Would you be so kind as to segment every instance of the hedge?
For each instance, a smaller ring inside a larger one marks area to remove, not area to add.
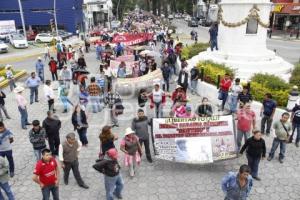
[[[255,74],[251,79],[251,92],[253,99],[257,101],[262,102],[266,93],[271,93],[278,106],[285,107],[287,104],[289,93],[291,86],[279,77],[273,75],[265,74]],[[223,64],[218,64],[211,61],[203,61],[196,64],[199,69],[204,68],[204,81],[208,83],[212,84],[216,86],[217,84],[217,79],[218,75],[223,76],[227,73],[234,79],[235,75],[235,71],[229,67],[228,67]]]
[[[291,85],[297,85],[299,89],[300,87],[300,63],[299,63],[297,64],[296,64],[294,69],[293,70],[289,81]]]
[[[214,85],[217,85],[218,77],[219,74],[222,78],[227,72],[234,80],[235,75],[235,71],[232,69],[228,67],[227,67],[223,64],[218,64],[211,61],[203,61],[196,64],[200,71],[202,67],[204,70],[204,81],[210,83]]]
[[[195,44],[187,46],[182,49],[182,55],[181,53],[182,58],[185,58],[186,60],[191,58],[197,55],[201,52],[206,51],[206,50],[209,46],[209,44],[207,43],[195,43]]]
[[[285,107],[287,104],[290,89],[290,85],[280,78],[274,75],[266,74],[255,74],[251,79],[251,93],[256,101],[258,101],[262,102],[266,93],[271,93],[273,97],[273,98],[277,103],[277,105],[281,107]]]

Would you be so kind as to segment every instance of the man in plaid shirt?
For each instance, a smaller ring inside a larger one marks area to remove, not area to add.
[[[110,113],[111,119],[112,127],[119,127],[118,119],[117,116],[118,118],[118,113],[116,111],[116,104],[117,100],[119,100],[121,99],[120,95],[116,92],[112,92],[110,88],[105,96],[105,102],[109,107],[111,111]]]
[[[92,77],[91,80],[91,82],[87,89],[87,90],[89,94],[90,99],[90,103],[92,104],[93,113],[96,113],[101,111],[101,107],[100,100],[101,89],[96,83],[95,77]]]

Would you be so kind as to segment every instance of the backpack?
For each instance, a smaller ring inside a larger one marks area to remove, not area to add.
[[[116,114],[120,115],[123,114],[124,110],[124,105],[123,107],[121,98],[116,98],[115,101]]]

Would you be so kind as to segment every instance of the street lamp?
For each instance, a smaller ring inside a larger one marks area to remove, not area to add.
[[[58,29],[57,22],[56,9],[56,0],[54,0],[54,7],[53,5],[54,9],[54,13],[53,11],[54,16],[55,26],[57,38],[58,36]]]
[[[25,24],[23,10],[21,2],[21,0],[18,0],[19,7],[21,18],[23,31],[24,37],[27,39],[26,29]]]

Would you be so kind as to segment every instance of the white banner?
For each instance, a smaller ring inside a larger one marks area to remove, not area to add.
[[[157,152],[158,153],[157,158],[176,162],[193,163],[199,164],[210,163],[219,160],[224,160],[237,157],[236,150],[235,135],[232,115],[226,116],[217,116],[193,118],[153,118],[153,127],[154,145]]]
[[[0,33],[1,35],[6,34],[15,33],[16,31],[15,21],[13,20],[0,20]]]

